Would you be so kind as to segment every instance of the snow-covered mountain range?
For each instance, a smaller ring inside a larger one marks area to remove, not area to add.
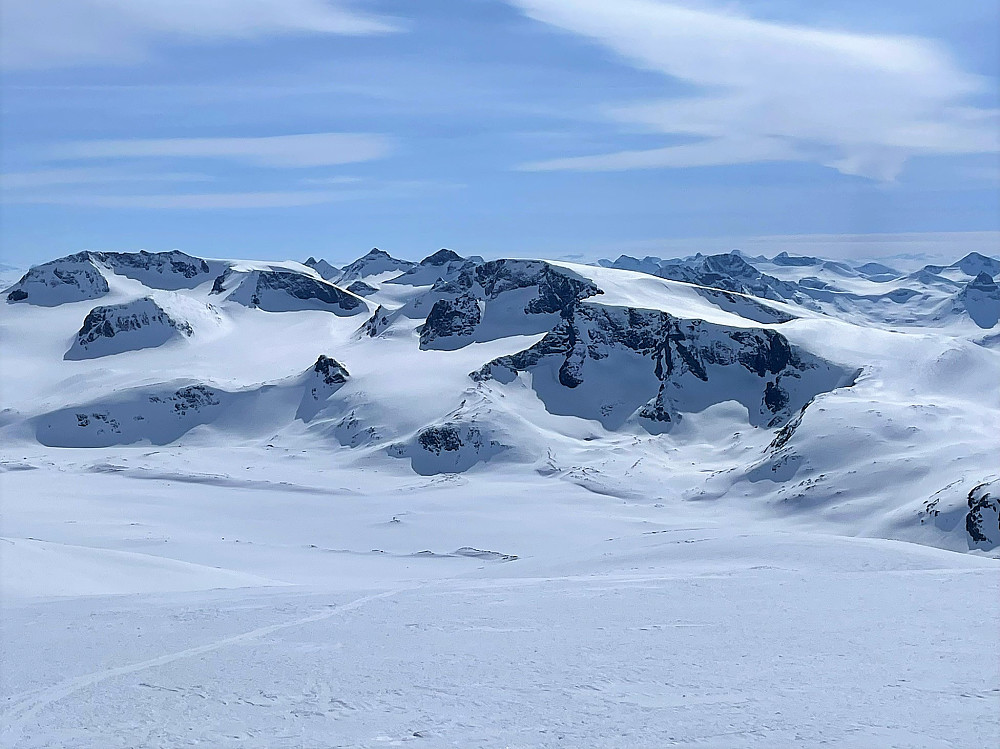
[[[996,737],[997,654],[1000,438],[999,261],[978,255],[917,271],[799,257],[621,258],[592,266],[542,259],[464,257],[443,249],[416,263],[375,250],[342,268],[312,257],[304,263],[201,259],[181,253],[80,252],[10,277],[0,305],[0,664],[0,745],[14,747],[301,746],[638,747],[987,746]]]
[[[361,468],[401,463],[420,475],[522,471],[543,483],[563,479],[597,491],[658,500],[731,502],[839,533],[900,538],[953,549],[993,550],[1000,542],[1000,296],[998,259],[971,253],[952,264],[904,272],[885,266],[779,255],[771,259],[734,253],[669,260],[626,257],[589,266],[552,260],[465,258],[443,249],[416,263],[374,250],[340,269],[323,260],[271,263],[196,258],[182,253],[81,252],[34,267],[4,293],[3,442],[63,448],[224,443],[320,450],[326,459]]]

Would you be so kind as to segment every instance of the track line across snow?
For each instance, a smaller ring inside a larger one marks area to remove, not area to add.
[[[17,746],[22,736],[26,723],[47,706],[76,692],[109,679],[164,665],[187,658],[215,651],[228,646],[255,640],[279,631],[323,620],[361,607],[373,601],[389,597],[415,589],[412,585],[359,598],[342,605],[332,605],[328,609],[315,614],[290,621],[261,627],[233,636],[143,661],[71,678],[36,692],[0,712],[0,745],[7,747]]]

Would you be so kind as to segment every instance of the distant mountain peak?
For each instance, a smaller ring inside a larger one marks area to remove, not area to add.
[[[459,262],[463,260],[461,256],[449,249],[442,248],[421,260],[420,263],[421,266],[440,266],[450,262]]]
[[[995,290],[998,288],[996,282],[992,276],[985,272],[980,272],[967,286],[970,288],[976,288],[982,290]]]
[[[817,258],[804,256],[796,256],[790,255],[787,251],[783,251],[772,258],[771,262],[776,265],[789,266],[811,266],[820,264],[821,261]]]
[[[984,273],[992,277],[1000,273],[1000,260],[992,257],[985,256],[977,252],[971,252],[954,263],[950,267],[957,268],[969,276],[977,276],[982,273]]]
[[[346,284],[352,281],[393,271],[405,271],[417,266],[417,263],[396,258],[384,251],[373,247],[368,253],[345,266],[337,280],[341,284]]]

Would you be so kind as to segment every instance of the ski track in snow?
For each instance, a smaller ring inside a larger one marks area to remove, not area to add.
[[[47,688],[24,695],[14,695],[8,699],[13,704],[0,714],[4,726],[0,731],[0,738],[11,747],[16,747],[26,724],[48,706],[79,691],[113,678],[168,664],[180,660],[216,651],[226,647],[252,641],[280,631],[320,621],[360,608],[370,602],[395,595],[415,588],[401,588],[359,598],[342,605],[332,605],[329,610],[291,621],[258,628],[244,633],[140,662],[117,667],[70,679]]]
[[[989,679],[988,662],[967,661],[975,652],[967,642],[949,643],[948,626],[927,613],[952,604],[919,600],[937,581],[972,592],[985,582],[987,568],[867,571],[863,561],[858,575],[834,572],[816,579],[801,570],[751,566],[739,574],[577,574],[488,580],[460,580],[400,587],[355,599],[334,608],[134,663],[81,676],[12,698],[20,701],[3,713],[5,746],[61,746],[58,736],[73,736],[72,746],[139,746],[145,742],[108,733],[118,724],[158,746],[201,743],[217,746],[291,747],[314,746],[376,747],[429,737],[428,746],[629,746],[792,747],[833,745],[862,749],[881,747],[952,749],[976,745],[990,730],[989,706],[1000,694]],[[261,645],[245,658],[226,658],[80,700],[73,710],[114,700],[141,700],[138,717],[86,715],[87,729],[71,735],[58,728],[67,711],[28,733],[33,722],[55,703],[108,680],[238,645]],[[724,596],[747,587],[750,596],[780,592],[783,585],[792,589],[770,601],[774,609],[747,611],[729,620]],[[308,627],[377,602],[390,602],[363,620],[347,620],[334,631]],[[253,663],[262,656],[292,668],[282,672],[229,671],[228,664]],[[192,720],[189,735],[157,723],[175,708]],[[795,601],[822,579],[831,597]],[[879,602],[884,592],[902,608],[900,622]],[[965,661],[966,665],[937,675],[939,659]],[[294,638],[267,642],[267,635],[303,628]],[[569,620],[586,636],[558,631]],[[980,618],[971,632],[980,638],[988,624]],[[352,650],[338,651],[341,639],[355,643]],[[357,639],[358,633],[370,633],[372,646]],[[856,681],[848,690],[840,680],[848,675]],[[386,635],[399,643],[383,651]],[[950,734],[962,715],[962,731]]]

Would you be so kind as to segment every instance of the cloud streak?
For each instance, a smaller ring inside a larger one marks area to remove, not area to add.
[[[4,189],[2,203],[8,205],[55,205],[75,207],[114,209],[183,210],[199,211],[210,210],[288,208],[312,206],[355,200],[388,200],[411,199],[428,193],[463,189],[464,184],[423,180],[382,180],[353,177],[299,180],[300,184],[316,185],[318,189],[250,190],[230,192],[112,194],[90,191],[71,191],[49,192],[32,188],[57,185],[68,186],[81,183],[70,179],[58,180],[54,176],[52,180],[32,179],[18,186],[25,189]],[[168,175],[167,181],[180,181],[184,175]],[[170,180],[168,176],[177,176],[177,180]]]
[[[55,186],[78,185],[96,185],[129,182],[142,183],[187,182],[203,182],[213,180],[209,175],[197,173],[176,173],[172,172],[154,173],[145,173],[125,172],[107,169],[80,167],[82,168],[46,169],[18,172],[9,172],[0,174],[0,190],[29,190]]]
[[[363,12],[346,0],[0,0],[0,66],[7,68],[49,68],[80,64],[133,62],[148,57],[157,45],[169,40],[204,43],[260,38],[274,35],[315,34],[365,35],[386,33],[401,30],[392,20]]]
[[[292,168],[314,167],[363,162],[381,158],[389,154],[394,146],[394,141],[386,136],[360,133],[315,133],[309,134],[257,137],[189,138],[106,140],[80,141],[53,146],[46,154],[52,160],[124,159],[147,158],[180,158],[223,159],[261,167]]]
[[[508,0],[533,19],[590,39],[636,66],[702,88],[702,94],[609,108],[607,115],[633,129],[691,138],[696,142],[661,148],[554,159],[522,165],[525,170],[610,170],[701,166],[772,161],[803,161],[827,165],[843,173],[888,181],[895,179],[908,159],[920,155],[1000,152],[999,111],[970,105],[975,96],[991,91],[987,81],[961,71],[945,51],[930,41],[912,37],[867,35],[755,20],[729,9],[641,0]]]
[[[28,195],[6,200],[9,203],[75,206],[82,207],[122,209],[191,210],[284,208],[318,205],[375,196],[375,191],[266,191],[252,192],[182,194],[114,195],[69,194],[65,195]]]

